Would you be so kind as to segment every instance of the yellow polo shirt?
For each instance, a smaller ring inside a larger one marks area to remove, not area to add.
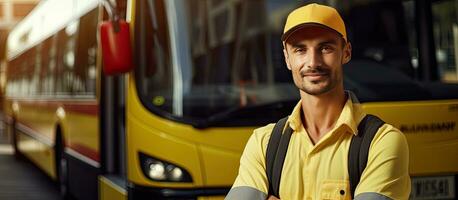
[[[321,138],[318,143],[314,145],[305,130],[300,117],[302,110],[301,102],[298,103],[286,122],[293,130],[282,172],[279,191],[281,200],[318,199],[351,199],[347,164],[348,152],[352,136],[357,134],[358,123],[364,118],[365,114],[353,94],[349,93],[349,97],[336,123],[335,127]],[[408,199],[411,185],[408,171],[409,151],[405,137],[399,130],[388,124],[384,124],[377,132],[371,144],[369,152],[367,166],[361,175],[361,179],[355,191],[355,199]],[[267,146],[274,124],[256,129],[250,138],[241,157],[239,172],[234,184],[226,199],[230,200],[257,199],[266,199],[268,191],[268,184],[265,160]]]

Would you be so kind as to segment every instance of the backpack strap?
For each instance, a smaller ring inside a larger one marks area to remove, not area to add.
[[[368,114],[363,119],[358,126],[358,134],[352,137],[348,154],[348,170],[350,182],[350,186],[352,199],[354,198],[356,187],[360,180],[362,174],[367,164],[368,157],[369,151],[370,146],[373,139],[378,130],[385,122],[376,116]]]
[[[272,131],[267,148],[266,157],[266,170],[267,176],[269,183],[269,195],[273,195],[279,198],[279,186],[283,164],[285,159],[289,143],[292,133],[292,129],[288,126],[283,134],[282,133],[287,121],[288,117],[286,117],[279,120]]]

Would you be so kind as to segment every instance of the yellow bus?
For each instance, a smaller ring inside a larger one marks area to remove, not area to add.
[[[280,37],[287,13],[308,1],[248,0],[117,0],[118,12],[125,12],[126,23],[116,21],[108,29],[115,29],[113,34],[97,27],[106,17],[102,4],[107,5],[109,1],[87,0],[45,0],[11,31],[8,40],[6,97],[4,106],[8,131],[12,135],[17,157],[29,159],[59,184],[62,196],[81,199],[222,199],[234,181],[237,172],[241,153],[254,128],[273,122],[289,114],[300,96],[284,63]],[[457,199],[458,149],[458,50],[457,1],[374,0],[350,1],[323,0],[319,2],[336,7],[343,15],[353,47],[353,60],[344,67],[345,87],[357,94],[367,112],[378,115],[404,132],[409,142],[412,183],[411,199]],[[118,59],[127,62],[123,69],[112,70],[109,65],[118,63]],[[114,56],[106,56],[105,52],[111,48]],[[119,37],[118,30],[125,35]],[[130,35],[125,32],[128,26]]]
[[[67,196],[69,190],[68,186],[74,185],[86,189],[88,193],[82,195],[83,199],[97,193],[97,176],[101,166],[99,125],[100,119],[99,87],[98,50],[96,34],[99,17],[98,1],[42,1],[37,6],[27,17],[11,30],[7,42],[7,76],[5,109],[7,128],[12,137],[16,156],[29,159],[53,179],[60,180],[62,195]],[[80,173],[85,175],[71,179],[67,179],[74,173]]]

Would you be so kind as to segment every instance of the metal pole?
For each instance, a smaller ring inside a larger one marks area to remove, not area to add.
[[[437,62],[436,60],[434,39],[433,30],[432,5],[431,1],[427,0],[417,0],[415,3],[415,10],[417,21],[416,20],[418,50],[419,54],[419,64],[420,78],[425,81],[436,81],[439,79]]]

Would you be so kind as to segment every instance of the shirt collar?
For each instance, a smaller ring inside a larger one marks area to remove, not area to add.
[[[348,98],[336,123],[336,127],[346,126],[349,130],[349,131],[355,135],[357,135],[358,125],[365,115],[360,103],[354,94],[350,91],[345,91]],[[302,125],[301,115],[302,109],[301,99],[296,105],[288,119],[289,126],[296,132]]]

